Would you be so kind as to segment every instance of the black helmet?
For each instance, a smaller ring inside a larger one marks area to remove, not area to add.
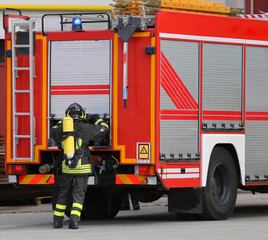
[[[83,107],[81,105],[77,103],[74,103],[72,104],[66,109],[65,114],[67,117],[72,117],[74,119],[83,119],[85,115],[85,111]]]

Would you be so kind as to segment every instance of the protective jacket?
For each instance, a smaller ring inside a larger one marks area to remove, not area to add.
[[[104,138],[108,131],[108,125],[101,119],[96,121],[95,125],[91,124],[84,123],[82,120],[78,120],[74,121],[74,127],[75,149],[75,153],[71,163],[65,158],[63,159],[62,166],[62,170],[63,174],[80,175],[78,176],[84,175],[88,175],[92,174],[92,160],[90,152],[88,148],[89,144],[89,141],[99,141]],[[63,125],[61,120],[51,130],[51,137],[56,143],[60,149],[63,149],[63,143],[66,137],[64,136],[63,129]]]

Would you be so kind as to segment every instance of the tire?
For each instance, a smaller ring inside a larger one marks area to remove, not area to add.
[[[200,217],[207,220],[223,220],[228,218],[232,215],[235,205],[237,197],[238,180],[236,168],[235,164],[231,155],[225,148],[221,147],[216,147],[212,152],[209,166],[207,180],[207,184],[202,193],[203,207],[203,212]]]
[[[83,209],[81,217],[83,219],[111,219],[115,217],[118,213],[120,209],[122,201],[122,196],[121,194],[113,195],[109,195],[109,191],[105,191],[108,189],[96,188],[88,188],[85,198],[84,203]]]

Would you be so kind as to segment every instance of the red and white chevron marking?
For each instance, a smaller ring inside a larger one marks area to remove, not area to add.
[[[268,21],[268,14],[239,14],[241,15],[236,15],[241,18],[252,19],[265,19],[265,17]]]

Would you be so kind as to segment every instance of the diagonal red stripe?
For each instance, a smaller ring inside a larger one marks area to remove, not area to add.
[[[173,97],[175,94],[171,88],[169,83],[167,81],[162,81],[162,84],[161,84],[164,90],[165,90],[169,97],[178,109],[185,109],[187,108],[184,103],[184,100],[179,97],[175,98]],[[165,80],[165,78],[163,79]]]
[[[192,96],[179,77],[171,65],[165,57],[163,53],[162,52],[163,56],[163,57],[165,60],[166,65],[167,63],[168,69],[173,73],[171,74],[175,77],[173,77],[173,81],[176,87],[176,84],[178,84],[182,90],[183,93],[186,98],[186,99],[192,107],[196,107],[197,109],[197,104]]]
[[[162,60],[163,65],[163,69],[166,73],[167,78],[166,79],[168,83],[169,86],[172,87],[175,93],[174,96],[178,96],[177,97],[181,96],[181,99],[182,97],[186,109],[192,108],[191,107],[191,101],[188,100],[185,93],[183,83],[182,85],[180,79],[177,80],[177,77],[175,72],[169,64],[166,59],[163,58],[163,62]]]
[[[172,89],[172,83],[169,79],[169,77],[167,72],[164,68],[162,71],[162,87],[166,87],[165,88],[164,90],[166,91],[170,98],[176,106],[177,108],[182,109],[187,109],[187,103],[183,97],[182,99],[183,93],[182,95],[181,89],[178,89],[177,93],[176,91],[173,87]]]
[[[141,182],[136,175],[128,174],[127,176],[131,181],[133,184],[141,184]]]
[[[194,99],[181,80],[164,55],[161,51],[161,77],[162,75],[161,82],[161,86],[166,85],[165,92],[168,88],[169,91],[167,93],[172,101],[173,101],[176,107],[178,108],[178,102],[181,102],[183,99],[183,108],[186,109],[197,109],[198,105]]]
[[[116,184],[124,184],[124,183],[118,175],[116,175]]]
[[[28,176],[26,175],[20,175],[19,178],[19,183],[23,182],[23,180]]]
[[[39,182],[43,177],[43,175],[36,174],[38,175],[34,176],[34,178],[28,183],[31,184],[38,184]]]
[[[46,184],[54,184],[55,182],[54,174],[52,175],[51,176],[47,181]]]
[[[176,79],[176,75],[175,77],[174,74],[168,67],[164,61],[163,60],[162,69],[164,74],[163,77],[163,83],[166,83],[167,86],[169,86],[170,90],[173,94],[169,97],[172,97],[173,100],[178,100],[178,102],[182,103],[184,109],[188,109],[189,108],[189,104],[187,100],[184,96],[183,89],[179,86],[175,86],[179,84],[175,82],[174,79]]]
[[[180,98],[182,98],[178,100],[180,101],[184,100],[183,101],[184,108],[188,109],[190,106],[188,101],[185,97],[185,95],[183,91],[183,88],[181,87],[179,82],[176,82],[176,77],[173,72],[172,69],[170,69],[167,63],[163,59],[162,64],[163,70],[165,73],[165,77],[167,77],[163,80],[166,80],[168,86],[169,85],[173,90],[173,100],[174,98],[175,97]]]

